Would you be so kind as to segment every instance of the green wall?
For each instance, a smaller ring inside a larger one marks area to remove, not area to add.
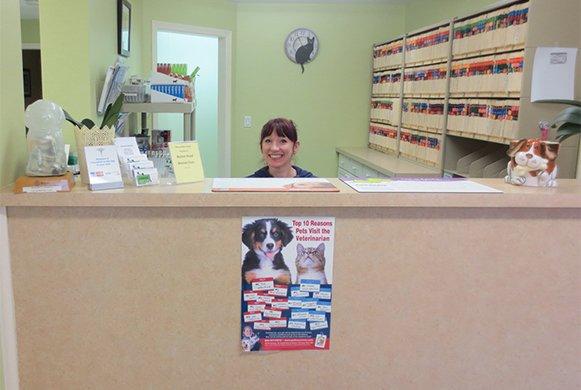
[[[22,43],[35,44],[39,44],[40,42],[39,19],[28,20],[30,19],[22,19],[21,22],[21,35],[22,35],[21,39]]]
[[[301,147],[295,163],[323,177],[337,176],[337,166],[335,150],[336,146],[366,146],[372,59],[372,44],[404,31],[404,7],[373,4],[302,4],[238,4],[235,73],[234,114],[232,120],[232,176],[249,175],[262,165],[258,145],[261,126],[270,118],[280,116],[292,118],[298,126]],[[320,50],[316,59],[305,66],[305,73],[301,74],[300,67],[288,60],[283,50],[285,38],[289,32],[298,27],[307,27],[315,31],[320,41]],[[253,128],[243,128],[243,115],[253,116]]]
[[[454,17],[461,17],[484,8],[497,2],[493,0],[415,0],[406,4],[405,9],[406,19],[405,28],[405,32],[413,31],[439,22]]]
[[[91,87],[89,83],[90,77],[89,38],[88,34],[89,26],[89,1],[65,0],[46,0],[39,3],[40,25],[40,33],[42,38],[41,59],[43,86],[43,98],[55,102],[60,105],[74,117],[79,118],[91,117],[92,109],[91,104]],[[71,143],[73,139],[72,126],[67,123],[64,130],[65,142]]]
[[[152,21],[158,21],[203,27],[207,27],[219,29],[229,30],[235,33],[236,29],[236,6],[233,2],[226,0],[167,0],[163,1],[147,0],[143,0],[142,21],[142,68],[144,76],[148,77],[152,69]]]
[[[108,66],[113,64],[117,58],[117,33],[116,0],[44,0],[40,5],[40,31],[42,39],[41,51],[43,82],[43,98],[54,101],[60,105],[78,120],[89,117],[99,124],[100,119],[97,115],[97,104]],[[132,0],[132,17],[131,56],[123,61],[130,66],[129,74],[141,74],[141,0]],[[67,123],[64,130],[65,142],[74,144],[73,127]]]
[[[464,0],[457,3],[450,0],[418,1],[406,5],[364,4],[292,4],[236,3],[225,0],[169,0],[162,2],[151,0],[133,0],[132,5],[132,53],[128,61],[132,73],[148,76],[151,68],[151,25],[153,20],[229,30],[233,32],[232,83],[232,176],[244,176],[261,166],[257,140],[261,125],[273,116],[291,117],[299,126],[302,148],[295,162],[321,176],[336,176],[335,147],[340,146],[364,146],[367,142],[366,132],[369,108],[369,87],[371,75],[371,45],[407,31],[484,6],[490,1]],[[96,106],[106,68],[116,59],[115,0],[45,0],[41,6],[41,34],[43,38],[43,74],[45,78],[45,97],[60,102],[74,117],[96,117]],[[318,58],[307,66],[304,74],[287,59],[283,51],[283,42],[289,31],[300,26],[312,28],[319,36],[321,46]],[[242,128],[243,115],[253,116],[253,128]],[[72,126],[65,131],[66,140],[72,143]],[[62,88],[63,85],[76,85],[76,88]],[[65,14],[61,12],[64,7],[69,11]]]
[[[162,2],[149,0],[143,0],[142,27],[142,66],[143,76],[148,77],[152,70],[152,21],[159,21],[177,24],[211,28],[232,31],[234,41],[236,33],[236,4],[228,0],[167,0]],[[232,84],[234,89],[235,71],[234,59],[236,55],[236,48],[233,41],[232,54]],[[202,146],[203,152],[207,153],[205,149],[210,147],[212,143],[211,136],[205,135],[206,144]],[[212,156],[204,156],[205,161],[217,161],[218,150],[214,150]],[[205,168],[205,172],[208,177],[213,174],[212,169]],[[167,118],[160,120],[159,124],[167,123]],[[199,75],[209,75],[202,70]],[[200,125],[199,117],[195,120]],[[176,121],[175,116],[170,121]],[[203,136],[200,141],[205,141]],[[218,168],[222,165],[219,161]],[[235,100],[231,104],[235,106]],[[216,166],[215,163],[209,166]]]
[[[0,131],[0,187],[13,182],[15,178],[23,174],[26,162],[26,149],[23,112],[24,106],[22,75],[22,64],[19,4],[18,0],[1,0],[0,5]]]

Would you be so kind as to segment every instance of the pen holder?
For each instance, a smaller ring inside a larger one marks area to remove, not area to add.
[[[110,127],[97,128],[96,126],[91,129],[85,126],[81,128],[75,127],[75,138],[80,168],[81,182],[84,184],[89,184],[88,174],[84,148],[86,146],[114,145],[115,131],[114,126]]]
[[[507,154],[510,158],[507,168],[507,175],[504,180],[509,184],[536,187],[557,187],[557,174],[558,168],[555,161],[558,155],[559,147],[559,143],[542,140],[534,137],[534,139],[523,139],[511,141]]]

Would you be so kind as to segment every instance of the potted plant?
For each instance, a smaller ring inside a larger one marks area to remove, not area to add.
[[[120,93],[115,102],[108,105],[103,117],[101,125],[97,127],[91,119],[86,118],[79,122],[72,117],[68,112],[64,111],[65,119],[75,125],[74,132],[80,169],[81,180],[83,184],[88,184],[88,175],[84,151],[84,146],[108,145],[112,145],[115,137],[115,125],[119,117],[124,98],[124,94]]]
[[[543,100],[539,102],[552,103],[567,104],[572,106],[565,109],[558,114],[553,120],[551,124],[551,128],[557,128],[557,140],[561,143],[566,139],[577,134],[581,133],[581,102],[573,100]]]

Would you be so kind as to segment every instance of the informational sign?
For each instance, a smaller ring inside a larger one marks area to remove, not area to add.
[[[330,217],[244,217],[242,221],[241,286],[241,348],[245,352],[284,350],[326,350],[330,348],[330,339],[335,218]]]
[[[172,142],[168,143],[169,148],[176,180],[176,183],[180,184],[200,181],[204,179],[204,174],[202,161],[197,141],[189,141],[187,142]]]
[[[573,100],[574,94],[576,58],[578,49],[576,48],[550,47],[538,47],[535,52],[531,88],[531,102],[550,99]]]

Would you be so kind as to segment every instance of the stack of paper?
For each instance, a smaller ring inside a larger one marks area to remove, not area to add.
[[[214,178],[212,192],[337,192],[340,190],[327,180],[319,178]]]
[[[377,179],[371,178],[369,179],[342,180],[348,185],[359,192],[408,192],[431,193],[502,193],[502,191],[469,180],[461,179],[435,178],[415,179]]]

